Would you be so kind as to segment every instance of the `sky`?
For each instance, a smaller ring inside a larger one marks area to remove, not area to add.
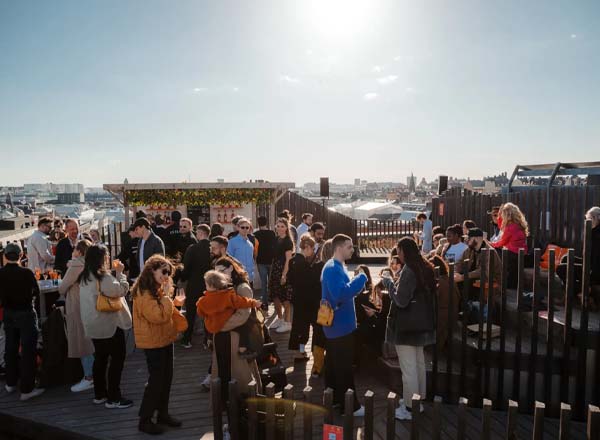
[[[596,0],[545,1],[419,0],[242,0],[194,1],[122,0],[56,1],[1,0],[0,11],[0,185],[46,182],[78,182],[90,186],[121,182],[202,182],[258,179],[302,183],[328,176],[334,182],[352,182],[356,177],[372,181],[404,181],[410,173],[431,179],[441,174],[477,178],[509,171],[517,164],[589,161],[600,160],[600,2]]]

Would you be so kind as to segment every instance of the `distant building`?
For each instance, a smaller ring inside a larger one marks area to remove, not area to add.
[[[355,180],[354,178],[354,185],[358,187],[359,186],[361,185],[361,180],[360,178],[356,178]]]
[[[60,193],[57,195],[59,204],[74,204],[83,203],[85,199],[83,191],[80,193]]]
[[[410,192],[413,193],[416,191],[416,178],[411,171],[411,177],[410,175],[407,179],[407,185]]]

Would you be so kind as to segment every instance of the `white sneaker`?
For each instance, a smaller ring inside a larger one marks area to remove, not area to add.
[[[12,393],[16,391],[18,387],[14,386],[5,385],[5,389],[7,393]]]
[[[209,373],[202,382],[201,385],[204,388],[209,390],[211,385],[211,376]]]
[[[287,322],[283,322],[275,331],[277,333],[285,333],[291,331],[291,324]]]
[[[94,388],[94,385],[93,380],[88,380],[84,378],[80,381],[80,382],[72,386],[71,389],[72,392],[76,393],[92,389]]]
[[[22,401],[26,401],[33,398],[38,396],[44,393],[45,389],[39,388],[34,388],[31,392],[27,393],[21,393],[20,400]]]
[[[280,327],[284,322],[283,320],[276,317],[272,323],[270,324],[269,329],[276,329]]]
[[[425,407],[424,407],[423,403],[420,403],[420,413],[423,413],[425,411]],[[399,401],[400,406],[403,406],[404,405],[404,401],[405,400],[401,399]]]
[[[353,412],[354,417],[364,417],[365,415],[365,410],[364,406],[361,406],[360,408]]]
[[[412,416],[410,412],[407,410],[406,406],[402,403],[395,411],[395,418],[399,420],[406,420],[404,421],[412,420]]]

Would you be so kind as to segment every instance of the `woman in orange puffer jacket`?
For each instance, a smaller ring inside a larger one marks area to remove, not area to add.
[[[159,255],[155,255],[148,259],[132,290],[133,298],[133,322],[136,347],[144,349],[149,373],[149,377],[139,412],[140,419],[138,427],[140,431],[151,434],[159,434],[165,431],[162,425],[173,427],[180,427],[182,423],[168,414],[169,397],[173,374],[173,344],[177,335],[177,331],[173,322],[173,312],[177,313],[174,302],[170,299],[170,294],[173,289],[171,276],[174,270],[172,264],[166,259]],[[156,425],[151,419],[155,411],[159,412]]]

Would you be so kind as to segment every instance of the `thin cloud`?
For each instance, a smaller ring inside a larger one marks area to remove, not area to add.
[[[364,94],[363,99],[366,101],[371,101],[377,99],[379,95],[377,93],[373,92],[369,92],[369,93]]]
[[[394,75],[390,75],[376,79],[382,85],[388,85],[394,82],[398,79],[398,76]]]
[[[202,93],[208,91],[208,88],[200,87],[196,87],[198,88],[194,88],[193,91],[195,93]]]
[[[373,67],[372,70],[373,73],[380,73],[384,70],[383,69],[381,66],[377,66],[377,65]]]
[[[297,78],[292,77],[288,75],[282,75],[280,79],[281,81],[286,82],[292,84],[296,84],[300,82],[301,81]]]
[[[233,87],[233,92],[238,92],[239,90],[239,88],[237,87]]]
[[[572,39],[576,39],[578,37],[577,34],[571,34],[570,37]]]

